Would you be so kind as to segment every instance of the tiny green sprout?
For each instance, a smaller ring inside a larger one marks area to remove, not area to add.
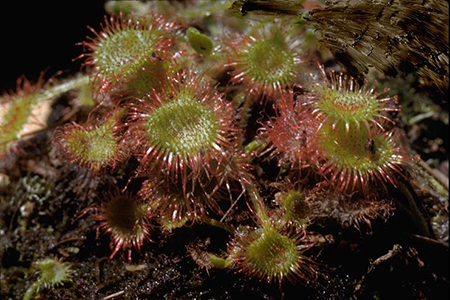
[[[198,241],[196,244],[192,243],[186,247],[187,252],[192,258],[199,267],[206,269],[207,273],[212,268],[225,269],[231,266],[233,262],[231,258],[223,258],[211,253],[206,250],[210,243],[210,239],[209,238],[204,241]]]
[[[198,53],[206,56],[211,54],[213,49],[213,44],[210,38],[207,36],[203,34],[197,29],[193,27],[189,27],[187,31],[187,35],[190,43],[193,49]]]
[[[62,262],[58,259],[48,258],[43,259],[39,260],[34,264],[37,268],[39,273],[39,277],[37,281],[32,284],[27,290],[22,299],[25,300],[30,300],[37,290],[38,292],[40,288],[46,288],[55,287],[64,283],[70,281],[73,275],[70,264]]]
[[[64,263],[56,259],[46,258],[48,259],[43,259],[36,262],[36,264],[39,269],[40,275],[40,279],[43,286],[48,287],[62,284],[65,282],[70,280],[72,275],[72,271],[68,263]]]
[[[290,190],[290,191],[283,193],[280,200],[282,208],[284,209],[284,216],[286,221],[295,223],[302,226],[307,223],[308,207],[307,203],[305,201],[305,195],[301,191],[295,190]]]
[[[228,268],[232,263],[232,260],[222,258],[210,253],[209,255],[209,259],[212,264],[215,268],[224,269]]]
[[[161,227],[161,230],[169,234],[173,232],[174,230],[182,227],[185,226],[189,219],[187,216],[185,216],[177,218],[173,218],[173,216],[161,216],[158,220],[159,223]]]
[[[126,270],[133,273],[136,272],[144,271],[147,266],[145,263],[143,264],[126,264],[125,267]]]

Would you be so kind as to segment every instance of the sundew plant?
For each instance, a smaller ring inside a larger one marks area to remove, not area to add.
[[[444,136],[448,124],[448,1],[399,1],[240,0],[236,1],[106,1],[104,22],[86,26],[86,38],[77,44],[78,57],[67,57],[83,64],[79,70],[17,80],[17,85],[0,96],[1,299],[241,299],[444,299],[448,292],[448,270],[442,267],[448,259],[448,142]]]

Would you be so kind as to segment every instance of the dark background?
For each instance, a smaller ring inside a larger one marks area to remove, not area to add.
[[[83,47],[76,44],[85,40],[87,36],[94,36],[87,27],[88,25],[99,31],[104,18],[104,1],[94,1],[54,1],[50,2],[42,1],[19,2],[7,1],[1,5],[0,30],[1,34],[0,43],[1,62],[0,69],[2,79],[0,81],[0,94],[4,91],[8,91],[16,87],[16,79],[22,75],[32,81],[36,81],[42,71],[45,71],[45,79],[59,71],[63,71],[62,77],[67,77],[80,69],[83,59],[72,61],[83,52]]]

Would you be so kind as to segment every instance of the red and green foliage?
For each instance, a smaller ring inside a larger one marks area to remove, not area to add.
[[[118,122],[124,110],[119,110],[109,116],[100,124],[96,126],[84,126],[74,123],[67,124],[57,130],[54,135],[54,142],[62,151],[67,159],[71,162],[77,162],[82,166],[84,166],[94,171],[98,171],[107,166],[115,167],[118,163],[123,161],[127,157],[124,149],[120,148],[117,130]]]
[[[151,226],[148,217],[148,204],[142,202],[139,198],[128,193],[116,192],[105,195],[101,205],[94,209],[94,216],[98,223],[98,228],[102,231],[111,235],[111,247],[113,251],[110,257],[113,258],[119,251],[128,252],[128,261],[131,261],[131,249],[140,250],[145,241],[149,241],[150,232]]]
[[[414,164],[408,151],[401,146],[401,130],[394,120],[400,108],[397,96],[390,96],[388,89],[378,92],[377,84],[360,83],[342,71],[325,72],[323,59],[314,43],[306,43],[304,29],[292,18],[269,18],[254,26],[244,26],[238,22],[221,23],[225,18],[196,23],[190,14],[182,19],[161,11],[140,15],[129,14],[106,17],[101,29],[82,43],[87,75],[59,89],[40,81],[35,85],[19,80],[17,92],[2,95],[0,106],[0,152],[6,152],[12,141],[20,140],[24,126],[34,118],[33,107],[41,101],[78,88],[77,101],[68,101],[64,117],[52,128],[47,128],[53,139],[49,146],[54,170],[72,168],[96,178],[95,187],[112,182],[121,188],[100,197],[83,197],[97,202],[92,209],[99,230],[110,235],[111,260],[121,251],[132,261],[132,250],[140,250],[155,232],[170,234],[184,226],[193,226],[204,223],[225,229],[234,237],[223,250],[227,258],[201,253],[208,266],[229,267],[261,281],[280,284],[285,281],[309,283],[319,279],[317,265],[305,252],[315,246],[308,238],[321,218],[335,219],[341,228],[351,227],[361,232],[362,224],[370,225],[375,218],[385,220],[394,214],[394,199],[385,191],[399,189]],[[240,32],[229,41],[230,33],[215,39],[218,30],[207,22],[219,24]],[[123,2],[123,7],[144,9],[143,3]],[[93,187],[92,194],[101,195]],[[266,98],[271,101],[252,101]],[[90,189],[86,183],[81,189]]]
[[[162,16],[153,15],[142,20],[132,20],[121,16],[106,18],[101,32],[92,31],[95,36],[82,44],[90,51],[80,57],[86,56],[85,66],[91,67],[90,76],[100,92],[105,92],[114,88],[123,89],[132,94],[139,95],[160,87],[160,79],[165,79],[165,69],[169,67],[162,61],[170,57],[170,49],[174,42],[172,34],[174,24],[165,20]]]
[[[302,38],[289,23],[277,22],[273,22],[259,26],[255,26],[250,33],[233,39],[229,43],[228,66],[233,67],[231,83],[242,83],[248,93],[255,95],[271,96],[276,95],[284,89],[298,82],[302,68],[304,49],[302,49]]]

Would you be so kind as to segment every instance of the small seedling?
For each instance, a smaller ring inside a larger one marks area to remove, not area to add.
[[[45,258],[35,262],[35,266],[36,266],[38,270],[39,276],[38,280],[31,285],[23,296],[22,300],[31,300],[33,295],[42,288],[49,288],[56,287],[70,281],[73,275],[73,272],[69,263],[64,263],[58,259],[50,258]]]

